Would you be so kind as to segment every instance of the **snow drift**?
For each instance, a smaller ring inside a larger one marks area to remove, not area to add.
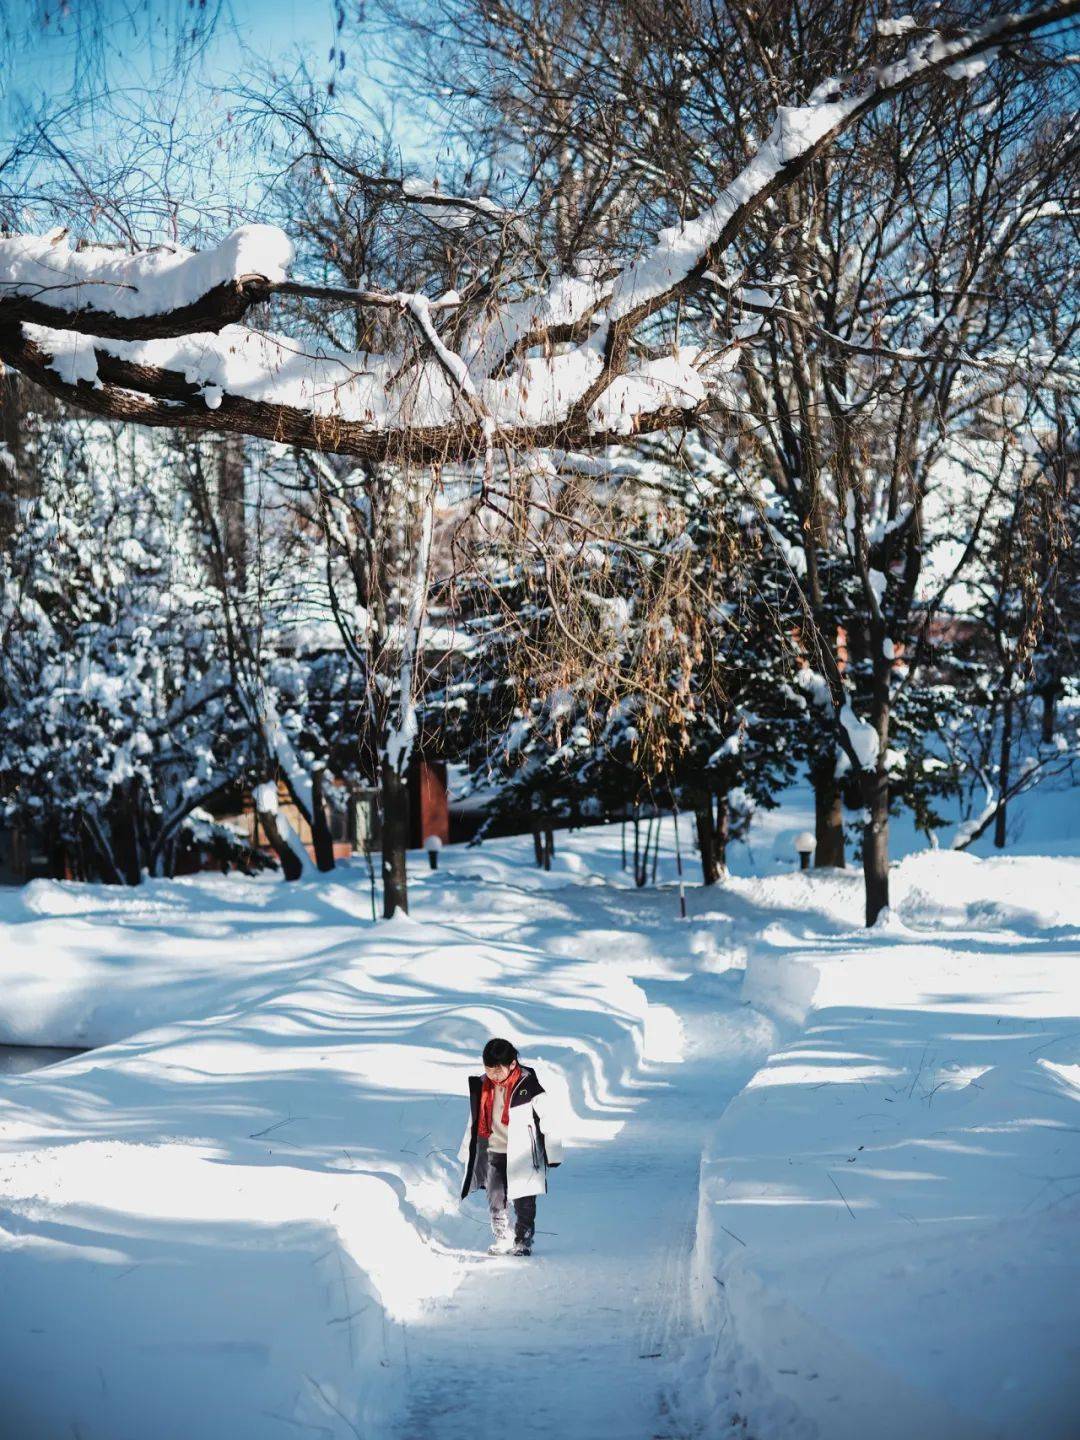
[[[750,951],[743,995],[799,1029],[730,1105],[703,1152],[693,1294],[705,1328],[719,1338],[709,1368],[706,1408],[738,1410],[774,1433],[851,1437],[994,1437],[1024,1433],[1048,1439],[1073,1435],[1080,1402],[1075,1343],[1080,1272],[1077,1248],[1080,1072],[1080,866],[1076,860],[996,859],[929,852],[908,857],[892,874],[896,909],[870,933],[857,931],[858,879],[838,873],[731,882],[735,908],[752,900],[775,916]]]
[[[535,938],[479,939],[502,919],[553,908],[546,890],[575,879],[574,857],[561,857],[552,875],[533,874],[520,858],[485,856],[433,878],[438,918],[369,921],[365,872],[284,886],[278,880],[210,876],[146,883],[137,890],[45,883],[2,894],[3,1038],[38,1044],[93,1044],[101,1047],[57,1067],[0,1082],[0,1263],[4,1292],[0,1433],[27,1440],[76,1431],[82,1437],[257,1437],[308,1429],[318,1434],[385,1434],[407,1398],[408,1328],[455,1288],[476,1254],[478,1218],[459,1207],[456,1150],[464,1120],[466,1081],[489,1034],[512,1034],[564,1109],[570,1145],[599,1143],[618,1133],[629,1111],[634,1076],[649,1050],[678,1043],[652,1020],[643,991],[609,958],[545,953],[542,923]]]

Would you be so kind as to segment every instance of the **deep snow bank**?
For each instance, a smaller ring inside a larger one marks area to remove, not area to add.
[[[1074,1436],[1080,1408],[1080,1144],[1080,861],[1041,857],[987,860],[929,851],[907,858],[893,872],[894,913],[871,932],[859,930],[860,878],[841,874],[731,881],[725,898],[734,941],[748,952],[744,997],[801,1030],[757,1075],[726,1112],[703,1153],[693,1296],[709,1333],[718,1337],[709,1367],[706,1411],[741,1413],[772,1435],[820,1435],[826,1440],[902,1437]]]
[[[407,1395],[409,1329],[456,1286],[483,1239],[482,1215],[459,1208],[456,1151],[465,1118],[465,1079],[490,1033],[511,1035],[565,1109],[570,1147],[611,1139],[635,1108],[637,1077],[646,1055],[677,1052],[678,1033],[625,972],[611,938],[590,936],[572,902],[590,867],[567,853],[550,876],[534,872],[529,844],[510,840],[416,883],[413,917],[371,925],[364,871],[292,885],[236,877],[148,883],[136,891],[44,884],[5,896],[0,938],[5,1037],[40,1043],[111,1043],[52,1069],[0,1081],[0,1435],[26,1440],[70,1434],[104,1440],[127,1434],[260,1440],[291,1434],[386,1434]]]

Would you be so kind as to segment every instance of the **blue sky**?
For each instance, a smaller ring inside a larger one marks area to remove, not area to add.
[[[244,66],[259,60],[280,61],[293,52],[305,55],[316,70],[330,74],[329,50],[335,41],[335,8],[331,0],[211,0],[194,12],[186,0],[68,0],[64,5],[42,5],[36,0],[8,0],[2,8],[5,39],[9,47],[8,98],[35,93],[57,97],[77,87],[97,86],[106,75],[112,87],[145,80],[172,63],[181,29],[190,34],[193,13],[206,38],[192,64],[208,83],[226,83]]]
[[[252,155],[250,124],[237,119],[237,87],[272,68],[287,75],[302,61],[314,81],[345,80],[357,85],[374,109],[392,109],[376,42],[365,29],[363,47],[354,30],[342,73],[335,0],[208,0],[202,9],[183,0],[49,0],[0,0],[0,143],[26,131],[29,117],[49,106],[54,113],[75,96],[83,102],[78,115],[49,123],[48,136],[57,139],[72,163],[50,150],[36,162],[32,179],[47,188],[51,171],[71,182],[64,169],[94,176],[93,192],[101,176],[113,176],[114,192],[133,219],[139,243],[188,238],[221,230],[258,212],[260,193],[273,164]],[[424,145],[414,120],[399,117],[392,128],[405,161],[422,159]],[[156,143],[142,122],[150,113],[176,155],[168,181],[158,181]],[[160,194],[150,197],[155,185],[177,201],[175,233],[169,235]],[[48,203],[26,219],[28,229],[47,219]],[[141,173],[154,177],[142,196],[135,191]],[[191,43],[192,19],[201,28],[196,44]],[[136,180],[115,180],[130,167]]]

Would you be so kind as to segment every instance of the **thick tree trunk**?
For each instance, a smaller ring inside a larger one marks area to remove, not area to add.
[[[226,434],[222,439],[218,460],[218,494],[221,538],[225,561],[232,583],[242,592],[246,579],[245,443],[242,435]]]
[[[275,757],[288,792],[300,815],[307,820],[312,832],[312,842],[316,863],[320,871],[326,872],[335,869],[333,845],[322,797],[325,769],[325,765],[313,772],[310,780],[297,761],[291,745],[286,738],[275,710],[269,718],[267,729],[270,753]]]
[[[388,758],[384,759],[382,769],[383,855],[383,878],[384,918],[390,918],[399,910],[408,913],[408,899],[406,861],[409,817],[408,792],[407,782]]]
[[[695,813],[698,846],[701,856],[704,885],[714,884],[727,873],[727,858],[726,854],[730,831],[730,815],[727,795],[722,793],[716,796],[714,815],[712,797],[707,797]]]
[[[81,818],[84,842],[81,846],[83,878],[95,878],[106,884],[123,884],[123,878],[116,864],[108,841],[98,821],[91,815],[83,811]],[[50,874],[52,878],[63,879],[62,869],[57,869],[58,845],[51,844],[47,847],[50,855]]]
[[[118,787],[111,802],[109,818],[113,852],[118,870],[124,883],[131,886],[137,886],[141,880],[142,861],[138,821],[139,787],[137,779],[131,779]]]
[[[1041,738],[1044,745],[1053,743],[1056,721],[1055,711],[1057,692],[1057,686],[1045,688],[1042,694]]]
[[[714,822],[710,798],[706,798],[705,803],[695,810],[695,820],[698,846],[702,864],[703,884],[707,886],[715,884],[719,878],[714,845]]]
[[[544,868],[545,848],[542,831],[538,822],[534,822],[533,828],[534,854],[535,861],[537,868]]]
[[[1010,781],[1012,740],[1013,736],[1014,701],[1011,693],[1011,679],[1004,699],[999,770],[998,792],[999,798],[995,816],[994,835],[995,848],[1002,849],[1006,847],[1007,807],[1006,796]]]
[[[19,523],[20,501],[26,499],[31,492],[24,469],[23,458],[23,435],[26,418],[19,391],[20,381],[12,371],[0,364],[0,443],[6,448],[9,464],[0,461],[0,548],[4,547],[14,534]]]
[[[889,906],[889,792],[887,779],[882,773],[867,778],[864,793],[869,791],[867,808],[870,819],[863,829],[863,864],[865,888],[865,910],[867,926],[873,926],[880,913]]]
[[[53,829],[47,848],[47,852],[49,856],[49,873],[51,878],[62,880],[70,878],[69,871],[69,850],[59,832]],[[122,878],[117,873],[117,883],[122,883]]]
[[[544,869],[549,872],[551,868],[551,862],[555,853],[554,831],[550,828],[546,828],[544,832]]]
[[[716,816],[714,828],[714,860],[719,875],[727,876],[727,846],[730,835],[730,813],[727,793],[717,794],[716,803]]]
[[[845,849],[843,823],[843,810],[841,789],[834,775],[834,766],[831,762],[828,766],[819,767],[812,776],[815,799],[815,835],[816,841],[815,868],[833,867],[845,868]]]
[[[312,806],[311,825],[316,864],[319,870],[325,873],[335,869],[332,837],[326,814],[323,792],[325,770],[318,768],[313,772],[311,790]]]
[[[882,660],[882,635],[875,633],[872,646],[874,657],[874,686],[871,710],[871,721],[876,737],[874,769],[860,771],[860,788],[867,819],[863,832],[863,861],[866,924],[871,927],[889,903],[889,784],[886,766],[891,718],[891,704],[889,686],[891,664]]]
[[[285,881],[298,881],[303,873],[303,864],[283,833],[279,824],[279,814],[275,811],[257,811],[258,819],[281,865]]]

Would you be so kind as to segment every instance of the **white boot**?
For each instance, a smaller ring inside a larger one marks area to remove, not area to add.
[[[500,1210],[490,1212],[493,1232],[493,1243],[489,1246],[488,1253],[493,1255],[504,1254],[511,1254],[514,1250],[514,1238],[508,1210],[504,1208]]]

